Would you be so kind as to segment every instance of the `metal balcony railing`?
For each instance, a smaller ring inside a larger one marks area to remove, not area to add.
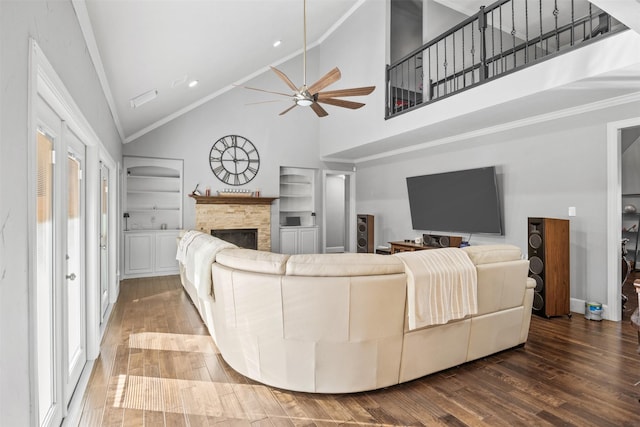
[[[563,53],[597,38],[627,28],[618,21],[587,1],[581,0],[500,0],[489,6],[480,7],[480,11],[398,61],[386,67],[386,118],[390,118],[507,74],[558,54]]]

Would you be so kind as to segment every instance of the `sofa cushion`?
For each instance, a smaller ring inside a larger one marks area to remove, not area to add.
[[[518,260],[522,259],[521,251],[519,247],[512,245],[501,244],[503,245],[489,245],[471,246],[463,248],[471,260],[475,265],[479,265]]]
[[[294,255],[290,256],[286,266],[286,275],[307,276],[339,277],[344,276],[369,276],[402,273],[404,272],[404,265],[398,258],[383,255],[356,253],[347,253],[343,254],[316,254]]]
[[[273,274],[285,274],[285,266],[289,255],[272,253],[270,252],[239,248],[233,249],[226,249],[217,254],[216,262],[229,268],[260,273]]]

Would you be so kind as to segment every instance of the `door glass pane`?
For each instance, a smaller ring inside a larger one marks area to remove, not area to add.
[[[37,134],[37,161],[36,215],[37,219],[36,230],[37,265],[36,270],[37,354],[39,408],[39,419],[41,424],[54,402],[54,365],[55,361],[54,336],[55,317],[54,302],[54,263],[53,190],[53,166],[52,162],[53,146],[53,138],[40,131]]]
[[[83,302],[84,294],[83,286],[82,251],[82,235],[83,225],[81,191],[81,178],[80,174],[81,166],[80,161],[70,152],[67,159],[68,177],[67,185],[68,189],[67,200],[67,253],[66,257],[67,265],[67,316],[68,372],[72,374],[81,357],[83,357],[83,340],[84,306]]]
[[[103,318],[108,306],[108,228],[108,192],[109,170],[104,164],[101,167],[101,204],[100,227],[101,233],[100,242],[101,246],[100,251],[100,272],[101,278],[100,282],[101,294],[101,310]]]

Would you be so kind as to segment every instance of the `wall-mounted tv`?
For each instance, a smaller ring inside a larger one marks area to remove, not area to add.
[[[488,167],[412,177],[406,177],[413,230],[472,233],[502,234],[502,228],[501,213],[495,167]]]

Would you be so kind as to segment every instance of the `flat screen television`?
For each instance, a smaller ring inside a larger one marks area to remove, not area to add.
[[[502,234],[502,228],[501,213],[495,167],[488,167],[412,177],[406,178],[413,229],[430,231],[497,234]]]

